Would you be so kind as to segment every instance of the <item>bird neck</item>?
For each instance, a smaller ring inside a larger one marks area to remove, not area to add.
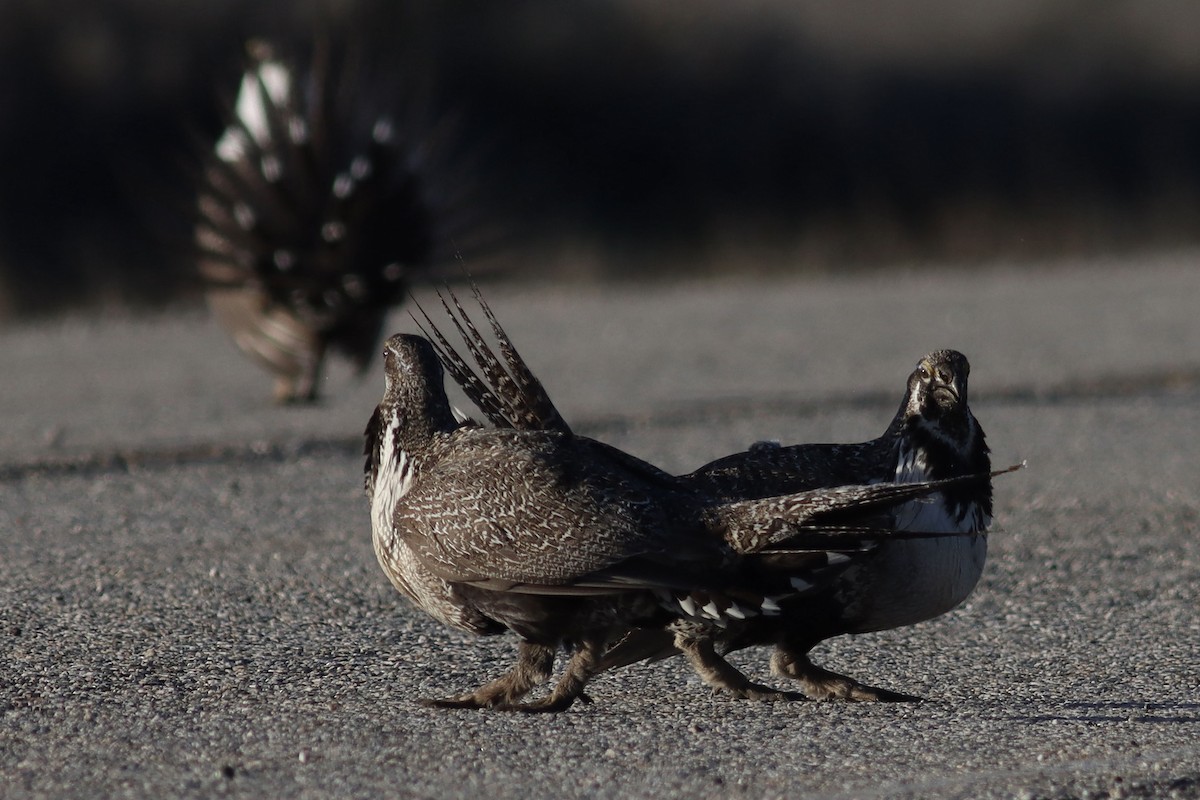
[[[421,391],[413,393],[402,402],[388,403],[384,412],[384,423],[386,427],[386,436],[399,447],[409,453],[411,457],[418,457],[427,450],[437,434],[451,431],[458,426],[444,393]]]
[[[923,416],[908,416],[898,433],[897,444],[899,462],[917,460],[923,464],[928,479],[938,479],[958,476],[988,469],[987,450],[982,431],[967,408],[959,412],[945,414],[934,419]],[[897,463],[897,469],[903,469],[903,463]]]

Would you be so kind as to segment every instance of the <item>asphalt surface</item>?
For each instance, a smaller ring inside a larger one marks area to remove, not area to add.
[[[998,479],[996,520],[985,578],[969,601],[950,615],[909,629],[834,641],[817,650],[818,660],[870,683],[924,696],[923,704],[751,703],[712,695],[676,660],[599,677],[588,690],[596,702],[555,716],[428,710],[414,701],[470,688],[507,668],[512,639],[476,640],[438,627],[395,595],[374,560],[361,478],[360,433],[383,386],[378,364],[359,382],[340,366],[326,380],[327,401],[312,409],[276,409],[266,402],[270,385],[198,311],[147,318],[80,318],[0,331],[0,790],[4,797],[847,797],[1200,797],[1200,277],[1191,253],[1131,263],[820,279],[769,279],[638,286],[493,287],[488,296],[518,345],[577,428],[679,471],[761,439],[862,441],[883,431],[920,354],[953,346],[972,358],[972,406],[988,433],[997,466],[1027,459],[1027,470]],[[757,678],[769,681],[764,650],[734,659]],[[395,330],[415,328],[399,313]]]

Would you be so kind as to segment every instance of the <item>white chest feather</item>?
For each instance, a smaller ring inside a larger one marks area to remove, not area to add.
[[[908,502],[897,510],[896,528],[902,530],[937,532],[985,532],[990,525],[992,519],[978,505],[972,504],[967,508],[953,507],[941,492]],[[922,448],[901,448],[894,479],[896,483],[914,483],[932,479],[928,469],[928,453]]]
[[[905,503],[896,513],[896,529],[901,530],[976,534],[932,539],[900,540],[888,543],[857,578],[859,595],[851,604],[857,607],[852,615],[860,619],[860,630],[882,630],[916,623],[948,612],[965,600],[978,582],[986,560],[987,542],[985,532],[990,521],[978,506],[955,510],[941,493]],[[897,483],[917,482],[928,479],[927,454],[920,448],[901,452],[894,477]]]
[[[393,512],[397,503],[411,488],[413,476],[409,456],[398,444],[393,433],[398,423],[394,413],[380,438],[379,469],[375,477],[372,501],[372,518],[373,528],[377,541],[381,532],[391,533]]]
[[[393,521],[396,506],[413,487],[415,469],[410,455],[398,445],[394,432],[399,422],[394,412],[380,439],[379,468],[374,480],[371,504],[373,550],[382,568],[395,588],[436,620],[462,630],[479,633],[485,629],[487,621],[457,599],[452,586],[435,575],[420,562],[412,548],[398,534]]]
[[[373,548],[382,567],[397,588],[419,604],[421,590],[416,581],[408,580],[416,565],[415,556],[397,535],[393,522],[393,514],[397,504],[411,488],[413,481],[413,471],[408,454],[399,446],[393,432],[398,424],[394,414],[380,437],[379,468],[375,476],[371,507]]]

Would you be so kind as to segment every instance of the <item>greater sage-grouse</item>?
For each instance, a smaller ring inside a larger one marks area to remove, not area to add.
[[[485,429],[456,420],[444,391],[442,368],[432,345],[423,337],[397,334],[384,343],[385,393],[366,428],[366,494],[371,501],[374,551],[394,587],[439,621],[481,635],[513,630],[521,639],[518,663],[508,674],[470,693],[433,704],[557,712],[577,700],[609,646],[638,626],[662,627],[675,618],[688,623],[673,640],[705,679],[747,697],[780,697],[786,695],[751,683],[713,651],[709,627],[735,628],[758,616],[779,614],[780,608],[853,560],[823,550],[822,522],[915,498],[950,485],[941,483],[837,487],[751,501],[719,502],[674,477],[619,450],[564,430]],[[565,645],[573,653],[558,685],[541,701],[518,703],[532,688],[549,676],[556,650]],[[837,530],[828,535],[841,542],[848,534]]]
[[[274,398],[281,403],[315,400],[323,362],[330,348],[347,356],[362,371],[377,351],[387,310],[403,301],[414,275],[446,255],[462,221],[446,172],[431,126],[392,114],[380,85],[355,58],[334,54],[329,46],[315,45],[310,58],[292,57],[259,39],[248,44],[249,59],[227,126],[204,167],[198,201],[199,217],[195,233],[199,267],[209,306],[240,349],[275,376]]]
[[[795,613],[770,626],[750,627],[722,640],[723,653],[754,644],[776,644],[770,665],[776,674],[795,679],[810,697],[867,700],[897,700],[911,697],[863,685],[853,679],[820,668],[809,659],[809,651],[819,642],[837,635],[885,630],[915,624],[947,613],[965,601],[975,587],[984,569],[993,505],[991,481],[964,484],[944,490],[922,502],[905,504],[893,510],[891,524],[898,530],[957,531],[961,536],[892,541],[842,574],[825,591],[797,603]],[[868,483],[924,481],[990,473],[991,465],[985,434],[968,405],[969,362],[963,354],[953,350],[939,350],[922,357],[910,376],[898,411],[882,436],[861,444],[806,444],[778,447],[763,445],[717,460],[684,477],[687,481],[723,498],[747,499],[847,482]]]
[[[807,654],[818,643],[833,636],[908,626],[946,613],[964,601],[976,585],[984,565],[992,506],[991,478],[961,482],[935,494],[895,506],[866,524],[909,535],[881,536],[863,544],[843,570],[825,575],[821,585],[783,605],[780,615],[762,616],[739,625],[712,629],[720,654],[760,643],[777,645],[771,662],[774,673],[798,681],[807,696],[814,699],[905,700],[918,698],[868,686],[813,664]],[[910,377],[899,411],[881,438],[859,444],[760,445],[715,461],[679,478],[690,488],[728,502],[849,484],[905,483],[989,474],[991,467],[983,430],[969,409],[967,391],[969,365],[964,355],[952,350],[939,350],[923,357]],[[492,328],[504,362],[497,358],[451,292],[454,309],[442,301],[482,374],[482,378],[466,365],[426,314],[448,372],[497,426],[529,430],[570,430],[537,378],[532,374],[476,288],[476,297]],[[674,654],[680,622],[666,629],[646,628],[630,633],[605,656],[601,669]]]

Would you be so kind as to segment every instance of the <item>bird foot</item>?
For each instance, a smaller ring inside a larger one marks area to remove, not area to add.
[[[567,710],[577,700],[586,705],[590,705],[594,702],[587,694],[565,694],[554,692],[539,700],[522,703],[514,703],[495,706],[497,710],[529,714],[540,713],[555,713]]]
[[[865,685],[849,677],[816,666],[806,657],[777,651],[772,660],[772,670],[775,674],[798,681],[806,698],[817,701],[842,700],[857,702],[922,702],[921,697]]]
[[[432,708],[455,709],[478,709],[502,706],[494,700],[490,701],[480,697],[473,693],[447,698],[419,698],[418,703],[423,706]]]
[[[845,700],[855,702],[922,702],[921,697],[865,685],[848,678],[842,677],[837,680],[802,680],[801,685],[805,694],[809,699],[821,701],[830,700]]]
[[[573,703],[573,699],[546,698],[541,700],[497,707],[497,710],[527,714],[548,713],[557,713],[567,710]]]
[[[423,706],[436,708],[461,709],[505,708],[515,704],[525,694],[508,685],[496,686],[501,680],[481,687],[473,692],[447,698],[423,698],[418,701]]]
[[[273,399],[276,405],[283,406],[306,406],[315,405],[317,398],[316,381],[302,381],[290,376],[278,376],[275,382],[273,393]]]
[[[743,686],[733,687],[723,687],[713,690],[717,693],[731,695],[736,698],[755,701],[778,702],[787,702],[806,701],[810,699],[804,693],[776,689],[766,686],[750,682]]]
[[[677,631],[674,644],[688,659],[696,673],[706,684],[718,692],[726,693],[740,699],[764,701],[794,701],[807,699],[803,694],[780,690],[753,682],[714,650],[712,640],[704,636],[697,637],[685,631]]]
[[[536,686],[545,681],[549,675],[553,664],[554,649],[522,641],[519,648],[517,664],[503,676],[480,687],[472,692],[444,699],[423,699],[418,702],[427,707],[468,709],[503,708],[516,706],[523,697]]]

